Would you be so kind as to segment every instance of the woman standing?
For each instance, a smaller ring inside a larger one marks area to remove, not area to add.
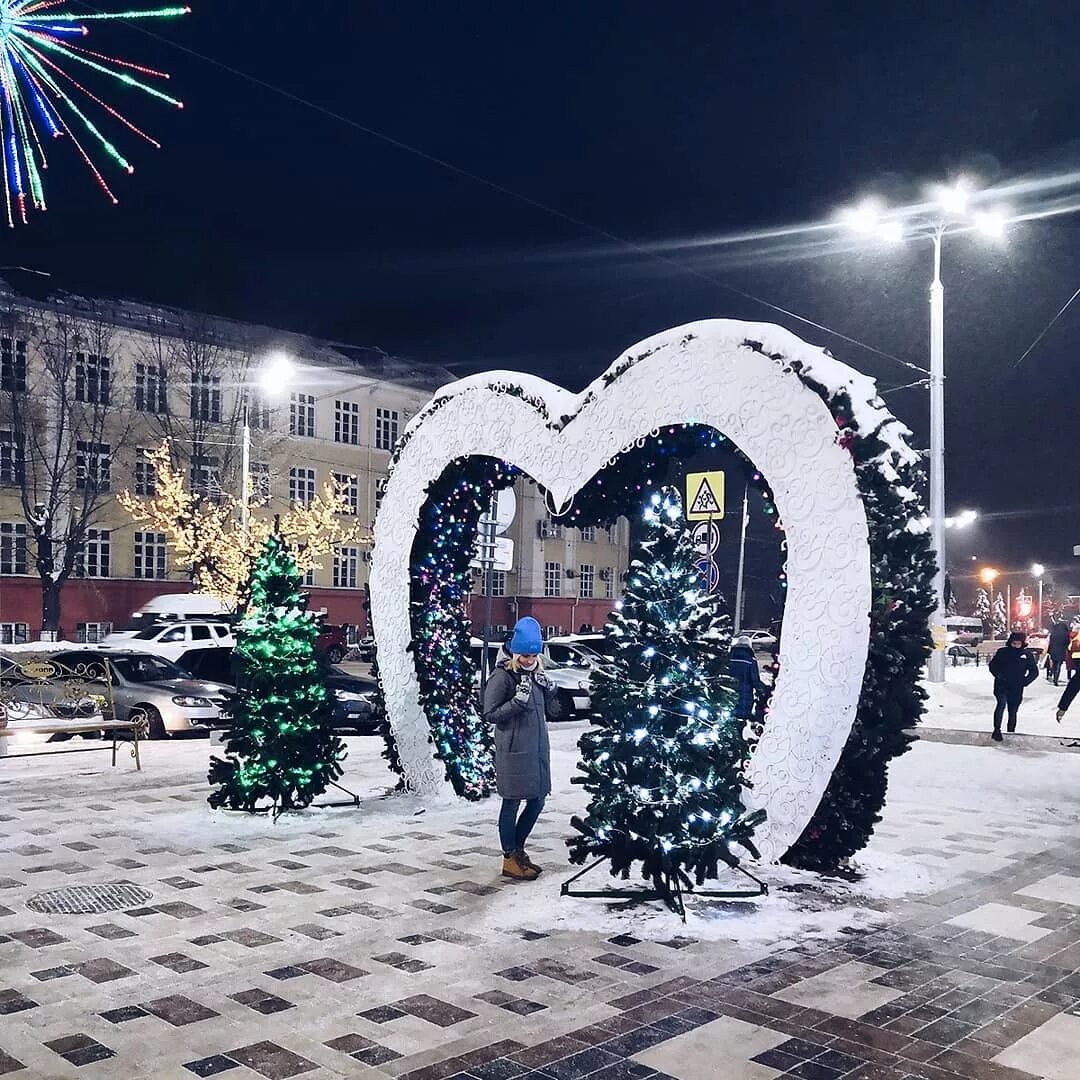
[[[518,621],[508,646],[509,658],[499,663],[487,683],[483,706],[484,720],[495,725],[496,770],[497,790],[503,801],[498,826],[503,859],[502,875],[519,880],[534,880],[542,870],[528,858],[524,846],[551,790],[550,753],[546,716],[555,711],[555,690],[543,672],[541,656],[543,645],[541,629],[535,618],[525,617]],[[519,815],[522,800],[526,803]]]

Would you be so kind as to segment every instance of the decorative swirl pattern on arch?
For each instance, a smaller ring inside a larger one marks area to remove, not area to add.
[[[838,443],[836,422],[823,402],[782,360],[811,348],[780,327],[715,319],[670,330],[635,346],[580,397],[535,378],[503,372],[465,379],[438,392],[438,406],[419,413],[398,452],[377,519],[371,577],[371,611],[388,714],[409,791],[433,792],[443,787],[442,767],[434,758],[410,651],[409,580],[410,556],[427,487],[456,458],[485,454],[514,464],[550,491],[554,505],[568,503],[578,489],[625,447],[664,426],[693,422],[710,425],[730,438],[768,479],[786,533],[788,589],[783,621],[784,662],[771,701],[769,722],[751,763],[746,805],[766,809],[768,817],[755,836],[765,858],[778,859],[798,838],[817,807],[853,724],[867,657],[871,582],[867,523],[849,452]],[[748,340],[765,344],[765,349],[747,347]]]

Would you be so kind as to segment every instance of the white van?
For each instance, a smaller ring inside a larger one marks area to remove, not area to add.
[[[219,621],[231,618],[232,613],[220,600],[208,594],[192,593],[174,593],[153,597],[132,614],[125,628],[112,631],[107,638],[109,644],[115,644],[134,638],[140,633],[154,626],[188,620],[209,621]]]
[[[947,616],[944,621],[948,644],[977,645],[985,638],[985,633],[983,621],[977,617]]]

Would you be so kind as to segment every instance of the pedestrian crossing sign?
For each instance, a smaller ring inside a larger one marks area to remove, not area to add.
[[[712,471],[709,472],[688,473],[686,479],[686,518],[690,521],[697,521],[724,518],[724,471]]]

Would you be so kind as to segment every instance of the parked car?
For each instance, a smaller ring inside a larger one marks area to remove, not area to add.
[[[129,636],[125,630],[107,635],[100,644],[110,650],[120,648],[125,651],[149,653],[175,662],[184,652],[197,648],[232,648],[235,644],[232,625],[224,621],[207,621],[184,620],[161,624],[154,624]]]
[[[592,714],[591,699],[588,671],[581,668],[563,665],[545,655],[544,670],[556,688],[567,719],[576,719],[583,715]],[[480,664],[483,642],[478,638],[472,638],[470,647],[473,662],[476,668],[475,682],[478,688],[480,679]],[[488,646],[488,671],[493,670],[499,659],[507,656],[504,646],[492,641]]]
[[[350,674],[333,665],[327,670],[326,685],[335,697],[334,728],[339,731],[360,734],[378,734],[378,722],[373,698],[378,684],[370,678]],[[181,656],[178,665],[195,678],[212,680],[223,685],[230,691],[234,689],[237,677],[233,662],[234,650],[230,648],[193,649]],[[223,711],[218,722],[210,726],[227,727],[229,722],[227,714]]]
[[[131,614],[126,626],[111,633],[116,642],[130,639],[140,631],[162,624],[188,620],[201,621],[230,621],[231,613],[218,599],[207,594],[189,593],[171,593],[153,597]]]
[[[316,642],[316,649],[331,664],[338,664],[344,659],[350,648],[347,639],[347,635],[344,627],[333,625],[325,625],[321,627],[319,636]]]
[[[772,650],[776,645],[778,640],[775,634],[763,629],[748,629],[740,631],[740,635],[749,636],[751,648],[755,651],[767,652]]]
[[[145,719],[150,738],[163,738],[168,735],[186,732],[206,733],[219,716],[227,687],[219,683],[193,678],[184,670],[165,658],[138,651],[88,649],[55,654],[55,659],[68,667],[80,666],[90,687],[98,683],[104,688],[109,678],[117,719]]]
[[[359,640],[356,646],[356,656],[359,661],[369,663],[373,661],[375,657],[375,639],[371,636],[367,636]]]

